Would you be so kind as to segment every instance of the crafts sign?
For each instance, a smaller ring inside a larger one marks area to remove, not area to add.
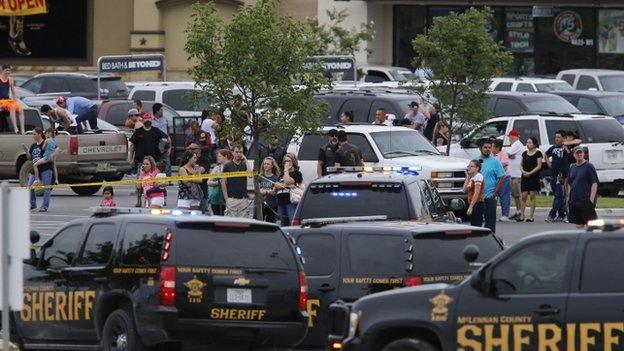
[[[574,11],[563,11],[556,16],[554,20],[554,32],[558,39],[569,44],[579,38],[581,34],[583,29],[582,20],[578,13]]]

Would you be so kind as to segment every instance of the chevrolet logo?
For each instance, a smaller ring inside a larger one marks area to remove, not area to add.
[[[249,284],[250,282],[250,280],[243,278],[245,277],[239,277],[241,278],[237,278],[234,282],[234,285],[243,286],[245,286]]]

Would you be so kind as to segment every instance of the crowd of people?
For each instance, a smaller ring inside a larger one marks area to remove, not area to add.
[[[546,222],[569,222],[581,226],[596,218],[595,208],[597,195],[598,181],[597,173],[593,165],[587,161],[579,136],[575,132],[559,130],[555,134],[555,143],[543,154],[539,149],[538,139],[531,137],[527,137],[524,145],[520,139],[520,131],[513,129],[507,135],[511,144],[507,151],[503,151],[503,141],[499,139],[492,140],[486,139],[480,141],[480,157],[469,162],[463,189],[468,195],[468,204],[467,213],[473,226],[484,226],[495,232],[497,218],[497,206],[501,205],[501,214],[500,221],[534,222],[537,195],[542,186],[540,174],[545,163],[550,169],[550,185],[554,199]],[[510,217],[511,197],[515,200],[516,213]]]

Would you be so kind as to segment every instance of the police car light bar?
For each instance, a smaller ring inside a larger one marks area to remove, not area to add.
[[[418,171],[422,171],[422,167],[418,166],[346,166],[342,167],[327,167],[327,173],[338,173],[345,172],[343,173],[360,172],[370,173],[377,172],[389,172],[412,173],[418,176]]]
[[[624,228],[624,219],[597,219],[588,221],[587,226],[587,231],[598,231],[596,232],[605,231],[615,231]]]
[[[304,226],[310,225],[319,226],[330,224],[346,223],[353,222],[380,221],[388,220],[386,215],[375,215],[373,216],[363,216],[341,217],[313,218],[301,220],[301,225]]]
[[[125,207],[109,207],[95,206],[90,208],[92,215],[96,217],[110,216],[122,214],[140,214],[163,215],[202,215],[203,213],[197,210],[166,209],[153,209],[147,208]]]

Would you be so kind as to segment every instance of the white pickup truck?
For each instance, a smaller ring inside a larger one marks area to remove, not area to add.
[[[599,190],[601,194],[617,196],[620,190],[624,188],[624,129],[614,118],[598,115],[574,115],[563,116],[525,115],[492,118],[473,130],[457,144],[452,144],[450,155],[461,158],[472,159],[479,156],[478,141],[482,139],[498,138],[503,140],[503,150],[507,150],[511,146],[507,134],[513,129],[520,131],[520,139],[525,145],[527,137],[535,137],[538,141],[540,150],[544,153],[554,142],[554,133],[560,130],[578,132],[582,141],[582,146],[587,148],[589,160],[596,168],[599,180]],[[542,187],[545,192],[549,192],[550,169],[544,168],[542,172]]]
[[[447,156],[438,151],[432,144],[417,131],[408,128],[366,124],[364,125],[351,125],[329,126],[323,127],[318,134],[307,134],[292,141],[288,148],[288,152],[294,153],[299,159],[300,169],[303,174],[304,181],[310,182],[317,178],[317,161],[320,148],[327,143],[326,133],[333,128],[343,130],[347,133],[349,143],[356,145],[361,150],[365,166],[416,167],[421,179],[430,179],[433,185],[447,204],[454,198],[466,199],[465,194],[461,191],[465,177],[468,160]]]
[[[107,132],[89,133],[76,135],[60,134],[56,137],[58,146],[62,152],[57,158],[57,166],[59,174],[59,181],[63,183],[76,183],[106,180],[120,180],[132,167],[128,158],[128,140],[124,133]],[[19,179],[22,186],[27,185],[27,179],[33,165],[27,158],[22,145],[30,146],[34,141],[32,135],[17,135],[13,133],[4,132],[10,124],[8,114],[0,114],[0,179]],[[25,120],[26,130],[32,131],[36,127],[44,128],[43,121],[38,111],[33,109],[25,109]],[[101,186],[85,186],[71,188],[77,195],[90,195],[95,194]]]

